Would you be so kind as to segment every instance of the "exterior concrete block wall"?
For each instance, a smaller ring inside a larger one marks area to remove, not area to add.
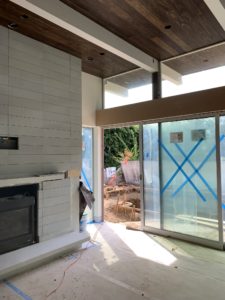
[[[13,178],[60,172],[69,169],[75,169],[80,170],[81,160],[81,60],[75,57],[22,35],[16,32],[0,27],[0,136],[11,136],[19,138],[19,150],[0,150],[0,178]]]

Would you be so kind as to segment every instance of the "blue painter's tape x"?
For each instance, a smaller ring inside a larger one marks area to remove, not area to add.
[[[217,200],[217,195],[213,189],[208,183],[206,180],[199,171],[194,165],[190,159],[187,162],[189,163],[195,172],[199,177],[203,183],[204,183],[207,188],[211,193],[216,200]],[[177,144],[175,144],[176,147],[183,156],[186,157],[185,153],[184,152],[181,147]],[[178,190],[177,188],[177,192],[176,190],[172,195],[172,196],[176,196]]]
[[[191,150],[185,158],[183,162],[179,165],[175,158],[173,156],[165,146],[163,143],[159,142],[161,146],[171,159],[177,167],[177,169],[173,174],[164,187],[163,186],[162,193],[168,188],[168,187],[172,182],[176,176],[179,172],[179,171],[185,176],[187,181],[189,182],[196,192],[200,197],[203,201],[207,201],[206,200],[204,196],[194,183],[191,180],[183,169],[184,164],[185,164],[198,147],[202,141],[202,139],[201,138]]]
[[[173,180],[182,168],[187,161],[195,151],[198,147],[202,141],[201,139],[190,151],[186,157],[180,165],[179,165],[175,159],[169,151],[160,140],[159,142],[160,146],[161,146],[171,159],[178,167],[177,169],[170,178],[165,185],[162,190],[162,193],[167,189],[172,182]],[[189,181],[188,178],[187,180]]]
[[[191,179],[197,174],[203,181],[211,193],[212,193],[215,200],[218,200],[216,193],[213,190],[200,173],[199,171],[201,170],[201,169],[209,159],[211,156],[216,150],[216,145],[214,145],[210,150],[206,156],[197,168],[193,167],[194,171],[190,176],[189,178]],[[175,196],[188,182],[188,180],[185,180],[177,189],[172,195]],[[220,138],[220,142],[224,141],[225,135],[221,135]],[[222,204],[222,208],[225,209],[225,204]],[[179,148],[182,150],[177,144],[176,143],[177,148]],[[190,161],[189,162],[190,164]]]

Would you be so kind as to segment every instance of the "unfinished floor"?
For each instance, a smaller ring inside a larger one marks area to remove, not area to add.
[[[134,300],[142,299],[161,300],[221,300],[225,300],[225,252],[210,249],[179,241],[152,235],[137,231],[126,230],[123,224],[106,223],[88,226],[88,230],[91,234],[93,240],[83,245],[83,250],[69,254],[33,270],[8,279],[0,284],[0,300],[23,299],[27,300],[32,299],[39,300],[46,299],[113,300],[125,299]],[[65,278],[63,276],[65,270]]]

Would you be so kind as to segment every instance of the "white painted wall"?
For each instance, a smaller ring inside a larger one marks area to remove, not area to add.
[[[93,140],[94,138],[93,147],[93,171],[94,183],[94,190],[95,202],[93,212],[93,220],[97,222],[102,221],[102,183],[101,179],[102,175],[102,141],[101,128],[96,126],[96,110],[104,108],[103,107],[102,82],[102,79],[98,77],[82,72],[82,127],[93,127]],[[92,218],[90,213],[88,209],[90,220]]]
[[[93,136],[94,134],[94,157],[93,161],[94,167],[94,191],[95,201],[93,213],[93,218],[95,222],[101,222],[103,219],[103,183],[102,179],[103,167],[103,155],[102,140],[103,136],[102,135],[102,130],[100,127],[96,127],[95,126]]]
[[[82,72],[82,126],[85,127],[94,127],[96,124],[96,110],[101,109],[102,109],[102,79],[98,77]]]

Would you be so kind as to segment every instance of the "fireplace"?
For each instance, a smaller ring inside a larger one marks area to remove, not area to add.
[[[37,195],[38,185],[32,184],[33,185],[13,186],[15,187],[0,188],[0,254],[15,250],[38,242],[37,235]]]

